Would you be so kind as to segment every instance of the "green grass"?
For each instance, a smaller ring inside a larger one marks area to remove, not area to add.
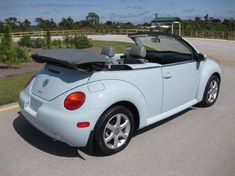
[[[122,53],[126,51],[124,50],[128,49],[126,48],[133,45],[133,43],[122,42],[110,41],[104,41],[92,40],[92,43],[94,47],[98,47],[103,48],[101,47],[111,46],[115,48],[115,52],[118,53]]]
[[[26,73],[24,74],[13,76],[2,78],[0,78],[0,105],[1,105],[17,101],[19,96],[20,91],[22,90],[27,82],[32,76],[35,73]]]

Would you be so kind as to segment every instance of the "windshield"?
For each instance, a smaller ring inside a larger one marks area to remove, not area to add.
[[[145,47],[147,51],[168,51],[180,53],[185,54],[191,54],[191,51],[185,46],[181,43],[175,39],[171,37],[165,36],[144,36],[142,37],[138,37],[137,40]]]
[[[193,56],[193,52],[189,46],[182,41],[181,41],[174,37],[168,35],[158,34],[160,35],[155,35],[151,36],[147,35],[142,35],[133,37],[137,45],[145,47],[146,51],[146,55],[145,59],[149,62],[151,62],[161,64],[165,64],[182,63],[190,61],[194,61]]]

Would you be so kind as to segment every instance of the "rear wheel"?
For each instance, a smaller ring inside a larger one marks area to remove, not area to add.
[[[134,123],[133,116],[129,109],[123,106],[114,106],[106,111],[101,117],[96,126],[95,131],[95,139],[98,146],[101,152],[106,155],[110,155],[116,153],[120,151],[126,147],[130,141],[134,131]]]
[[[204,107],[208,107],[213,105],[216,101],[219,93],[220,87],[220,80],[217,75],[212,75],[209,80],[206,86],[202,102],[198,105],[200,105]]]

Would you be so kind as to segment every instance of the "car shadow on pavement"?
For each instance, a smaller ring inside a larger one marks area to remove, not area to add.
[[[52,138],[49,137],[44,134],[31,125],[21,114],[19,111],[19,115],[13,122],[13,126],[16,132],[27,142],[38,149],[50,154],[63,157],[78,157],[84,160],[86,160],[79,154],[78,149],[79,148],[72,147],[64,143],[57,141],[53,141]]]
[[[183,114],[187,113],[187,112],[192,110],[196,110],[199,109],[195,106],[193,107],[191,107],[183,111],[169,117],[165,119],[148,126],[136,131],[133,137],[135,137],[147,131],[152,130],[152,129],[164,124],[182,115]],[[81,151],[86,154],[91,156],[98,157],[104,157],[106,156],[100,153],[98,153],[100,152],[94,149],[97,147],[95,143],[91,144],[93,145],[90,149],[84,148],[80,148]]]
[[[86,160],[78,153],[78,148],[72,147],[64,143],[58,141],[54,141],[49,137],[44,134],[31,125],[21,114],[19,111],[19,115],[13,122],[13,126],[16,132],[26,141],[30,144],[38,149],[48,153],[54,155],[65,157],[78,157],[83,160]],[[174,119],[187,112],[191,110],[197,110],[197,108],[192,107],[183,111],[151,125],[139,130],[135,133],[134,137],[159,126]],[[96,148],[96,144],[92,144],[92,148],[86,149],[88,148],[79,148],[82,152],[88,155],[96,157],[105,157],[105,156],[98,152],[95,148]]]

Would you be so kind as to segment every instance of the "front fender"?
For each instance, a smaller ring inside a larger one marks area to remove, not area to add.
[[[208,59],[207,59],[204,64],[202,69],[200,82],[198,88],[196,98],[198,101],[198,102],[202,101],[204,93],[207,83],[209,79],[213,74],[218,73],[220,76],[221,78],[222,72],[220,67],[215,61]]]
[[[90,93],[89,94],[89,98],[88,96],[86,100],[90,102],[86,104],[90,106],[86,108],[97,108],[101,109],[106,110],[112,105],[118,102],[123,101],[127,101],[135,105],[139,113],[140,119],[139,128],[143,128],[146,124],[147,118],[147,104],[145,99],[142,93],[133,85],[127,82],[119,80],[101,80],[103,81],[98,81],[86,84]]]

